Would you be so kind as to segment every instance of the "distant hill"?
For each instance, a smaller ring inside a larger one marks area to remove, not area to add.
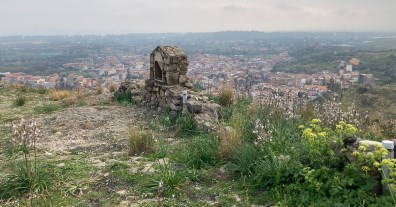
[[[364,112],[368,111],[371,116],[377,118],[396,119],[396,84],[387,84],[389,85],[376,86],[372,89],[366,89],[363,87],[352,89],[347,92],[343,94],[343,102],[348,105],[354,103],[358,109]]]
[[[283,71],[281,72],[300,73],[314,73],[326,70],[334,72],[338,72],[337,67],[341,60],[349,61],[352,58],[358,58],[360,62],[359,66],[354,66],[354,69],[362,73],[372,73],[379,80],[376,82],[383,84],[396,83],[396,50],[361,50],[363,49],[354,50],[337,47],[331,47],[311,46],[313,47],[298,49],[290,51],[289,55],[294,58],[294,61],[277,64],[272,71],[276,72]]]

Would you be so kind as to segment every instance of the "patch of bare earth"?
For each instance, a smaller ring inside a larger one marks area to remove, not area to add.
[[[148,125],[144,121],[145,113],[140,109],[131,107],[109,106],[85,106],[87,107],[69,108],[53,114],[49,116],[42,117],[37,120],[42,131],[43,137],[38,140],[37,146],[50,152],[91,152],[95,153],[121,151],[125,151],[127,146],[128,128],[130,124],[137,125]]]

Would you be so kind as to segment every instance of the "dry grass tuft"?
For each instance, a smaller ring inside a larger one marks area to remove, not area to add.
[[[49,95],[50,99],[54,101],[62,100],[63,99],[73,96],[73,93],[71,91],[65,90],[50,90]]]
[[[219,140],[218,149],[217,148],[217,153],[219,157],[225,160],[229,160],[230,159],[237,148],[241,143],[241,135],[239,131],[229,126],[225,126],[227,127],[220,127],[217,131],[216,133]]]
[[[97,96],[98,95],[103,94],[104,88],[102,86],[98,86],[95,88],[95,92]]]
[[[118,86],[116,84],[112,84],[109,89],[111,91],[109,92],[113,92],[112,93],[117,91],[118,90]]]
[[[258,104],[256,102],[252,102],[249,106],[248,111],[248,117],[251,119],[255,116],[258,109]]]
[[[62,105],[66,107],[76,105],[78,103],[78,99],[77,97],[73,95],[73,96],[66,98],[62,100]]]
[[[220,105],[225,106],[229,106],[234,103],[235,97],[234,92],[232,87],[228,85],[224,85],[220,90],[219,100],[220,104]]]
[[[153,144],[154,146],[153,138],[152,134],[149,133],[141,128],[137,127],[130,127],[129,130],[128,151],[129,155],[136,155],[144,153],[151,153],[153,150]]]

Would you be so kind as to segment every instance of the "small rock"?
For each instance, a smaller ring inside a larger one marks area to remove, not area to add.
[[[107,177],[111,174],[107,173],[106,173],[102,176]]]
[[[211,131],[213,128],[213,124],[212,124],[209,122],[205,122],[205,124],[204,122],[202,126],[204,131]]]
[[[159,159],[158,162],[160,165],[168,165],[169,163],[169,158],[161,158],[163,159]]]
[[[189,88],[190,90],[193,86],[192,83],[188,82],[186,84],[185,82],[185,87]]]
[[[48,156],[52,156],[53,154],[49,152],[45,152],[44,155]]]
[[[237,202],[241,202],[241,197],[240,199],[239,195],[235,194],[234,197]]]
[[[106,163],[104,162],[100,162],[102,163],[93,164],[93,166],[98,167],[105,167],[106,165]]]
[[[143,168],[141,172],[143,173],[150,174],[154,173],[155,171],[155,170],[152,166],[152,164],[148,163],[150,164],[146,164],[144,168]]]
[[[125,190],[119,190],[121,191],[117,191],[117,195],[118,194],[121,196],[126,195],[127,191]]]
[[[140,198],[137,196],[127,196],[126,199],[132,201],[138,200]]]
[[[186,104],[188,109],[190,113],[201,113],[202,111],[202,104],[200,102],[196,101],[188,101]]]
[[[128,201],[121,201],[119,205],[121,207],[129,207],[130,206]]]
[[[94,160],[92,161],[93,165],[93,166],[98,167],[105,167],[106,165],[106,163],[99,160]]]
[[[131,167],[129,170],[130,173],[135,174],[138,172],[139,168],[137,167]]]
[[[139,156],[133,156],[135,157],[131,157],[131,159],[133,162],[137,162],[143,159],[143,157]]]
[[[60,163],[55,166],[59,167],[64,167],[65,165],[65,163]]]
[[[146,203],[157,202],[157,199],[143,199],[145,200],[141,200],[137,203],[141,204]]]

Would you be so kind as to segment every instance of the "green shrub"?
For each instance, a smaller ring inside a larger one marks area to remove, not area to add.
[[[128,149],[128,153],[131,155],[135,155],[143,153],[151,153],[153,150],[153,138],[151,134],[138,127],[130,127],[129,132]]]
[[[133,103],[133,99],[132,94],[130,91],[116,91],[114,94],[113,99],[119,103]]]
[[[217,163],[217,157],[216,159],[217,151],[217,147],[218,143],[214,136],[210,134],[203,134],[192,139],[185,143],[181,149],[177,150],[176,159],[179,162],[185,164],[190,167],[195,169],[199,169],[205,167],[211,166]]]
[[[26,98],[22,96],[20,96],[15,99],[13,104],[15,104],[13,105],[19,107],[25,105],[26,101]]]

